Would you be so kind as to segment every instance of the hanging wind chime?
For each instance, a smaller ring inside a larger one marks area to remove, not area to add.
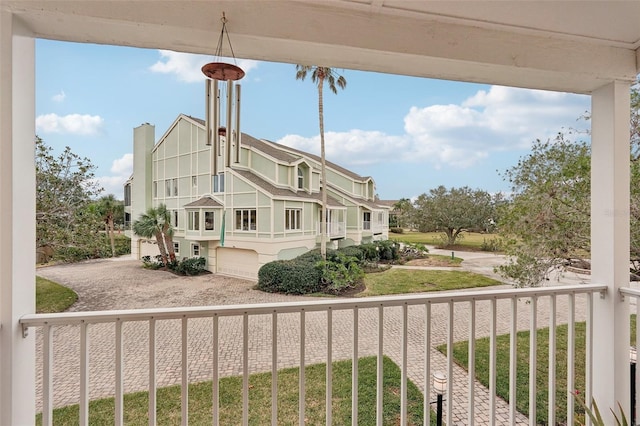
[[[211,174],[216,176],[218,168],[218,157],[221,144],[221,137],[224,137],[224,159],[223,168],[231,166],[233,149],[233,163],[239,163],[241,138],[240,127],[240,109],[241,89],[240,85],[234,82],[244,78],[245,72],[236,64],[218,61],[222,54],[223,41],[226,36],[232,58],[236,62],[235,56],[226,26],[227,20],[223,11],[222,20],[222,27],[215,54],[217,61],[206,64],[202,67],[202,72],[207,78],[205,85],[206,100],[205,111],[206,118],[205,123],[207,137],[206,141],[207,145],[212,145],[211,168]],[[221,100],[219,88],[219,81],[226,81],[227,85],[226,102],[226,127],[220,126]]]

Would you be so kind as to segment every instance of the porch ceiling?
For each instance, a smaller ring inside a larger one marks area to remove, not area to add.
[[[640,2],[580,1],[535,2],[531,1],[410,1],[406,0],[262,1],[228,1],[220,0],[168,2],[134,1],[42,1],[0,0],[0,7],[14,12],[38,37],[71,41],[167,49],[197,53],[211,53],[215,50],[221,25],[220,18],[223,10],[228,18],[228,27],[236,57],[280,62],[312,64],[427,77],[587,93],[614,79],[633,80],[639,71],[640,23]]]

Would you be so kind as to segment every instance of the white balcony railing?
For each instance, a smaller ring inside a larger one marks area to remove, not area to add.
[[[346,238],[346,229],[345,222],[327,222],[326,225],[326,234],[330,239],[341,238]],[[322,224],[320,221],[317,228],[319,236],[321,233],[321,228]]]
[[[219,425],[220,379],[223,375],[242,375],[242,405],[238,407],[238,416],[246,426],[249,416],[249,375],[258,371],[272,371],[271,407],[258,407],[271,412],[272,424],[276,424],[278,416],[278,391],[277,372],[280,368],[299,366],[299,423],[305,424],[305,365],[326,361],[326,416],[330,425],[332,416],[332,360],[351,359],[355,367],[360,356],[377,355],[377,424],[382,425],[383,390],[381,380],[383,355],[391,357],[401,369],[401,425],[407,421],[407,381],[410,377],[424,393],[425,423],[429,425],[432,373],[443,370],[449,379],[445,400],[445,420],[447,424],[473,424],[481,418],[512,425],[536,418],[536,333],[530,333],[529,383],[533,383],[527,417],[516,411],[516,336],[518,329],[534,330],[544,326],[550,326],[550,342],[555,342],[555,325],[568,323],[567,392],[574,391],[575,321],[586,320],[586,398],[590,400],[592,393],[592,351],[593,293],[606,292],[606,285],[579,285],[526,289],[507,289],[438,293],[400,296],[269,304],[26,315],[20,321],[24,331],[38,327],[38,374],[42,385],[38,397],[44,425],[51,425],[53,407],[78,402],[80,425],[88,425],[89,399],[115,395],[114,424],[123,425],[124,391],[149,390],[149,424],[155,424],[157,393],[158,386],[181,383],[181,424],[188,424],[188,382],[202,380],[206,372],[213,381],[213,425]],[[508,403],[496,396],[496,341],[499,334],[510,334]],[[475,340],[486,335],[490,340],[489,388],[475,382]],[[549,343],[549,424],[555,424],[556,366],[555,344]],[[453,363],[453,342],[469,340],[469,372]],[[358,407],[358,368],[352,368],[352,407]],[[574,424],[573,398],[567,397],[567,424]],[[78,353],[78,364],[70,363],[73,375],[63,370],[68,357]],[[353,408],[351,424],[358,425],[358,411]],[[441,344],[447,344],[446,354],[440,353],[435,347]],[[97,386],[96,382],[111,382],[113,386]],[[146,374],[137,385],[134,377]],[[114,354],[104,352],[112,347]],[[230,358],[236,365],[227,365]]]
[[[376,222],[368,221],[363,221],[363,230],[365,231],[369,231],[374,234],[379,234],[383,232],[386,226],[384,224]]]

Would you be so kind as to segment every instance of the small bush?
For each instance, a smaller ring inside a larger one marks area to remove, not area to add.
[[[399,259],[399,245],[396,241],[388,240],[381,240],[375,242],[378,251],[379,259],[382,261],[387,261],[391,262]]]
[[[260,290],[273,293],[298,294],[306,294],[320,291],[321,287],[320,283],[321,273],[309,259],[309,257],[304,257],[302,261],[298,258],[291,260],[283,260],[270,262],[262,266],[258,273],[258,281],[257,288]]]
[[[332,260],[318,262],[317,267],[321,273],[321,279],[323,291],[334,294],[338,294],[348,289],[355,287],[364,276],[364,272],[360,266],[358,258],[347,256],[339,252]]]
[[[363,261],[365,256],[360,246],[348,246],[339,249],[335,251],[335,255],[331,259],[337,258],[339,256],[354,257],[359,262]]]
[[[366,261],[377,262],[379,259],[379,255],[376,243],[366,243],[359,246],[359,247],[363,254],[363,260]]]
[[[390,227],[390,232],[398,234],[402,234],[404,233],[404,229],[399,227],[392,227],[391,229]]]
[[[486,237],[479,248],[483,251],[494,252],[501,251],[503,246],[502,240],[498,238],[493,238],[487,241]]]
[[[142,257],[143,267],[147,269],[157,270],[165,266],[160,255],[158,255],[153,257],[149,256],[144,256]]]
[[[206,259],[203,257],[194,257],[192,258],[185,258],[181,261],[170,262],[167,267],[172,270],[176,273],[182,275],[192,276],[201,274],[206,271]]]

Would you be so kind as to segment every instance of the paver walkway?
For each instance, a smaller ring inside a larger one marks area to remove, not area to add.
[[[319,299],[264,293],[253,289],[253,282],[214,275],[181,278],[167,272],[143,270],[137,261],[120,258],[56,266],[38,269],[37,274],[68,286],[78,292],[80,301],[70,309],[76,311],[218,305],[314,300]],[[54,340],[54,406],[63,406],[78,402],[79,365],[79,327],[68,326],[56,329]],[[106,324],[90,325],[90,395],[92,399],[114,395],[114,326]],[[144,390],[148,387],[148,323],[131,322],[124,324],[125,392]],[[180,321],[159,321],[157,332],[157,372],[158,386],[181,383]],[[189,322],[189,379],[193,381],[210,380],[212,376],[212,328],[210,319],[194,319]],[[220,318],[220,372],[222,376],[242,374],[242,318]],[[269,371],[271,367],[271,318],[251,317],[249,326],[250,356],[249,365],[252,372]],[[424,307],[409,307],[408,357],[409,377],[423,389]],[[297,314],[279,315],[278,332],[279,368],[299,365],[299,318]],[[326,361],[326,313],[306,313],[306,364]],[[335,311],[333,315],[333,359],[349,359],[353,352],[352,311]],[[400,365],[401,358],[401,308],[386,308],[384,315],[384,352]],[[446,342],[447,324],[447,306],[434,306],[432,310],[432,371],[446,369],[446,358],[434,347]],[[359,352],[360,356],[373,355],[377,352],[377,311],[362,308],[359,312]],[[453,382],[453,419],[447,424],[467,424],[467,372],[455,366]],[[500,257],[479,253],[465,254],[464,268],[492,275],[492,263],[501,262]],[[455,308],[455,340],[467,340],[469,304],[458,304]],[[488,391],[476,382],[476,424],[487,424]],[[489,334],[489,304],[480,302],[476,306],[476,337]],[[499,301],[498,306],[498,334],[508,333],[510,322],[510,301]],[[530,305],[524,300],[518,302],[518,327],[525,330],[528,326]],[[41,336],[38,332],[37,388],[38,410],[41,405]],[[546,298],[538,304],[539,326],[544,326],[549,317]],[[502,401],[498,403],[498,424],[508,424],[508,406]],[[566,321],[565,300],[558,299],[558,323]],[[584,318],[584,305],[580,296],[577,301],[577,319]],[[518,421],[527,424],[522,416]]]

